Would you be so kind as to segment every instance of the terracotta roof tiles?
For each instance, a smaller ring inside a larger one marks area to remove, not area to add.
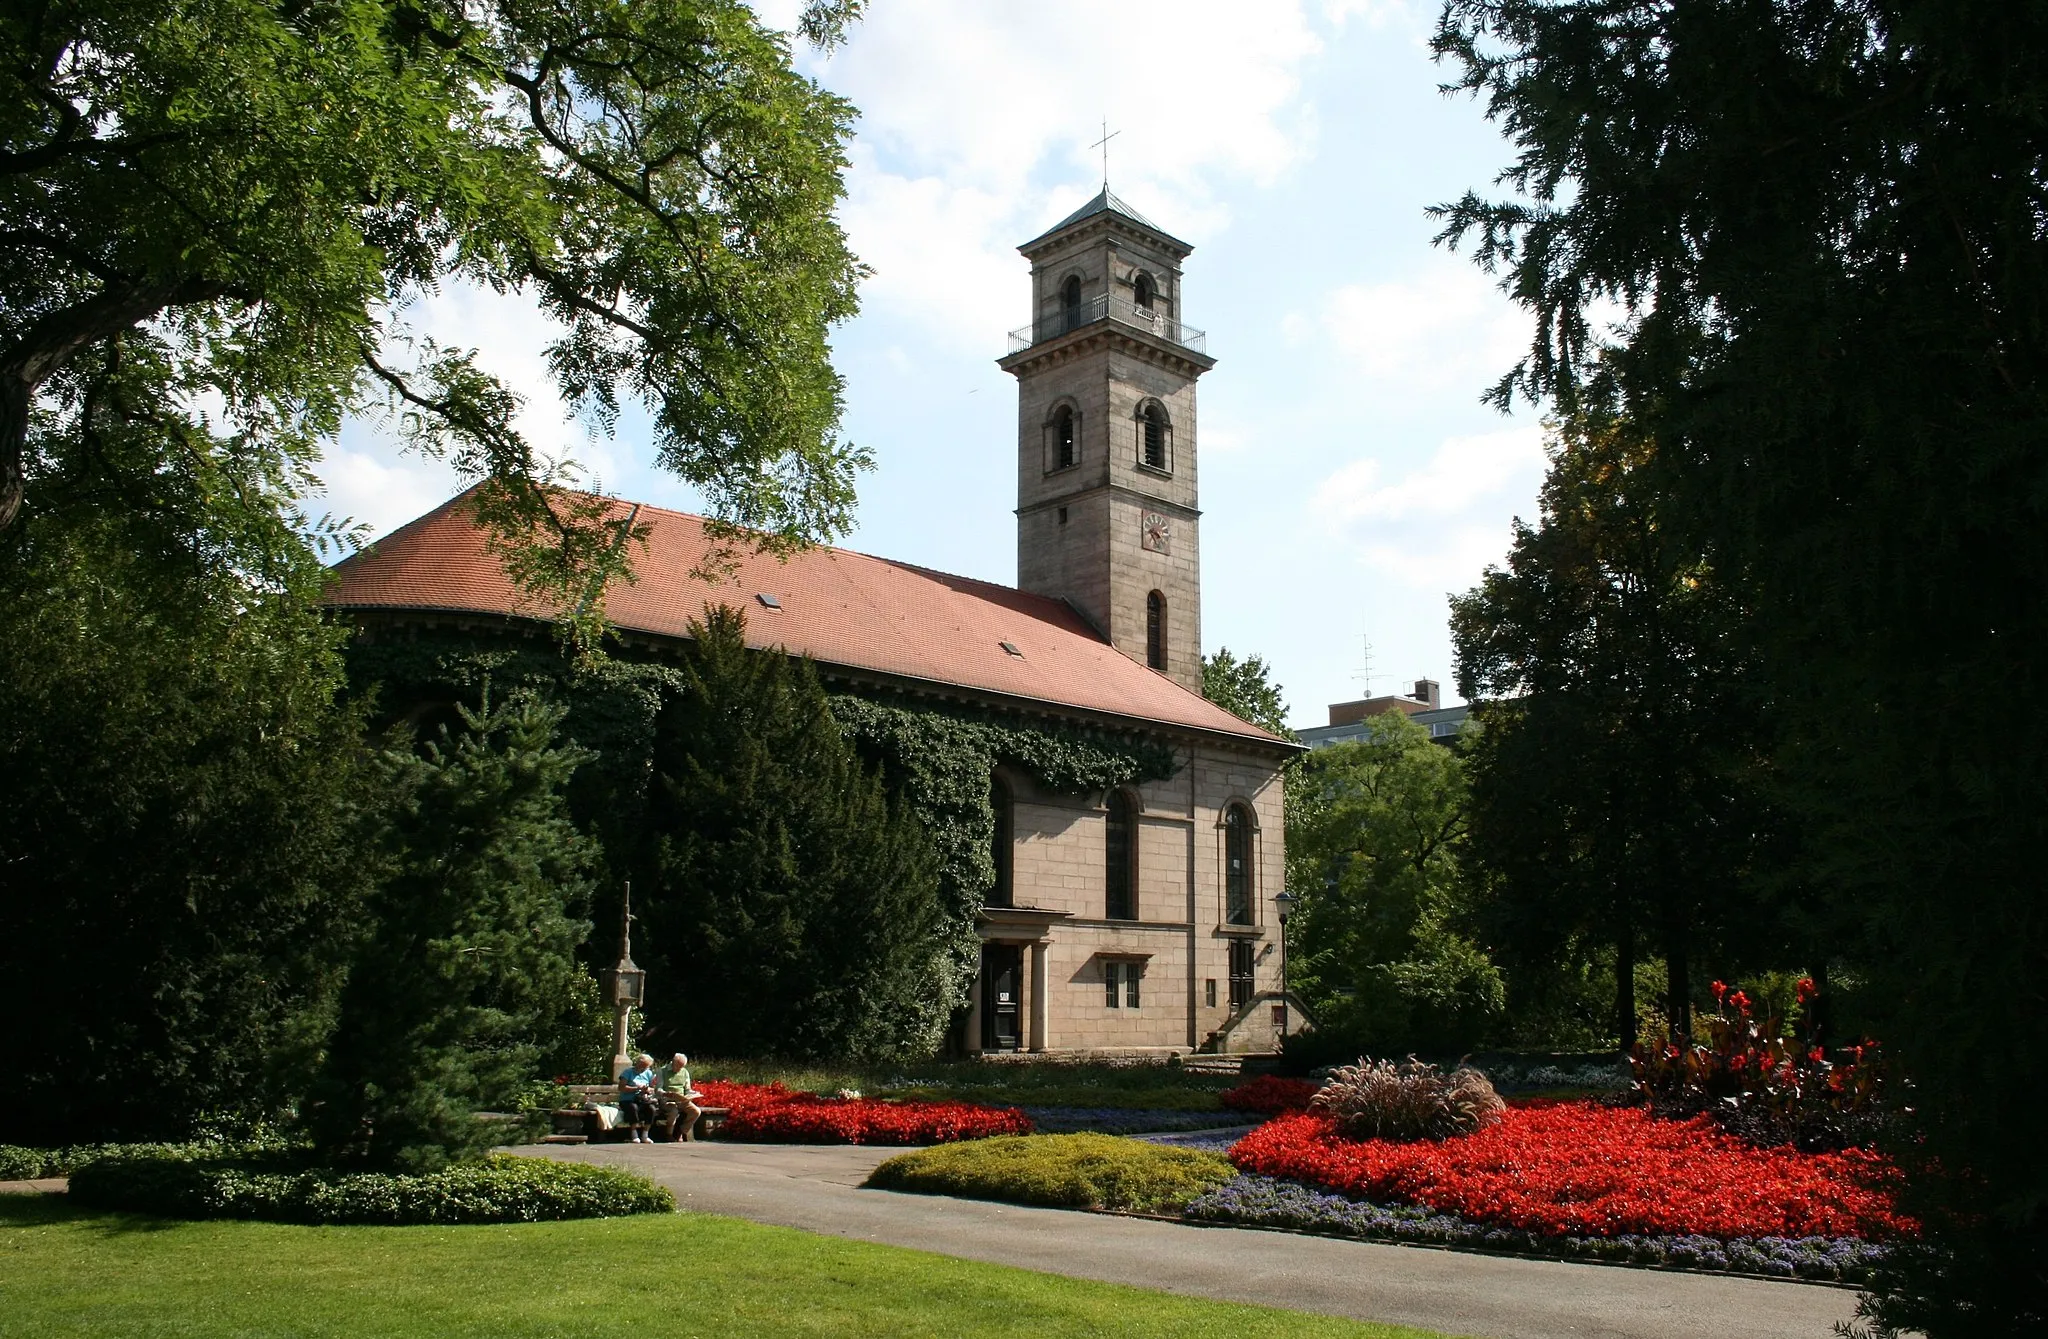
[[[714,583],[694,574],[712,545],[701,517],[643,505],[636,522],[648,530],[647,545],[634,555],[635,581],[617,583],[607,592],[606,615],[620,630],[680,639],[709,606],[726,603],[746,612],[749,645],[780,648],[827,665],[1235,737],[1258,744],[1287,745],[1117,651],[1066,602],[838,548],[817,547],[783,559],[742,550],[729,577]],[[458,496],[339,564],[327,603],[342,609],[457,612],[546,620],[552,614],[521,599]]]

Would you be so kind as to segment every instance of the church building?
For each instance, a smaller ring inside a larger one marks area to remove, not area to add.
[[[654,649],[679,643],[710,606],[743,608],[749,645],[810,657],[835,691],[945,704],[1138,736],[1170,748],[1177,767],[1168,777],[1085,795],[1052,793],[1005,767],[994,778],[997,877],[979,917],[980,969],[957,1040],[967,1052],[1268,1051],[1305,1016],[1284,994],[1282,765],[1301,749],[1203,699],[1196,381],[1213,366],[1203,334],[1182,322],[1182,263],[1192,250],[1105,190],[1020,251],[1032,264],[1033,317],[999,362],[1019,383],[1016,589],[841,549],[819,546],[784,559],[742,551],[730,567],[701,571],[712,543],[699,517],[621,502],[649,538],[633,563],[636,579],[607,592],[606,615],[623,641]],[[526,608],[458,497],[340,564],[330,604],[379,636],[427,626],[545,625],[546,613]]]

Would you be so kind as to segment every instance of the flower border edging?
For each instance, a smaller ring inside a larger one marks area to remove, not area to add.
[[[1539,1260],[1754,1279],[1859,1290],[1872,1264],[1883,1255],[1883,1246],[1851,1238],[1825,1239],[1831,1255],[1850,1245],[1862,1259],[1833,1264],[1834,1276],[1801,1272],[1787,1256],[1791,1247],[1806,1248],[1807,1261],[1819,1263],[1807,1240],[1647,1236],[1632,1234],[1610,1239],[1568,1237],[1548,1238],[1522,1230],[1473,1223],[1415,1208],[1389,1208],[1283,1179],[1243,1175],[1191,1203],[1180,1221],[1192,1226],[1232,1227]],[[1273,1196],[1276,1204],[1243,1216],[1216,1202],[1249,1191]],[[1361,1221],[1323,1226],[1278,1220],[1290,1208],[1305,1218],[1357,1215]],[[1682,1256],[1719,1254],[1721,1265],[1692,1263]],[[1682,1258],[1658,1260],[1637,1258],[1648,1251],[1674,1252]],[[1394,1223],[1415,1223],[1419,1231],[1402,1234]],[[1745,1268],[1746,1256],[1759,1256],[1758,1264]],[[1784,1265],[1782,1269],[1764,1268],[1766,1261]]]

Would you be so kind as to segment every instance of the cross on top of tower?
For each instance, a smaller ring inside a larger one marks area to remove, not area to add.
[[[1110,140],[1121,134],[1121,131],[1111,132],[1107,129],[1106,116],[1101,123],[1103,132],[1103,137],[1089,147],[1094,148],[1100,148],[1102,152],[1103,170],[1103,189],[1107,191],[1109,181],[1108,158],[1109,154],[1108,145]]]

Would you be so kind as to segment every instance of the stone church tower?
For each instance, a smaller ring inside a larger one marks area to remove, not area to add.
[[[1018,588],[1068,600],[1124,654],[1200,693],[1201,661],[1195,381],[1211,366],[1204,333],[1182,324],[1181,263],[1193,249],[1150,223],[1105,189],[1086,205],[1020,250],[1032,263],[1034,323],[1011,334],[1011,352],[998,363],[1019,381]]]

